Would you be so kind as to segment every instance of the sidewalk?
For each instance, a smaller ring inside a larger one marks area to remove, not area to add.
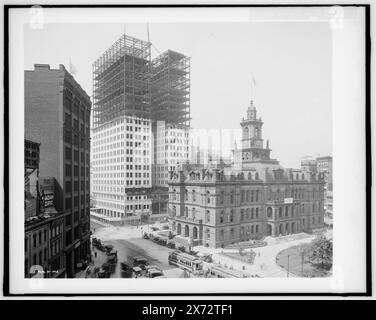
[[[256,275],[260,277],[287,277],[287,272],[277,264],[275,260],[278,253],[286,248],[303,243],[307,243],[313,240],[315,236],[312,235],[304,238],[280,243],[252,249],[256,254],[255,260],[253,265],[222,255],[221,252],[238,252],[238,249],[216,249],[200,246],[194,247],[193,250],[205,253],[211,254],[215,263],[219,263],[228,267],[232,267],[237,270],[242,271],[251,275]],[[245,252],[252,250],[250,249],[244,249]],[[290,278],[295,276],[290,273]]]

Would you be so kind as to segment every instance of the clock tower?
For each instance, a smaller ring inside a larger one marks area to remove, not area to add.
[[[264,147],[262,135],[262,129],[263,123],[262,119],[257,117],[257,111],[253,101],[252,99],[249,106],[247,110],[246,118],[243,118],[240,124],[242,131],[241,150],[235,150],[235,161],[243,164],[264,161],[266,162],[275,161],[274,159],[270,159],[270,155],[271,149],[269,149],[269,141],[267,141],[265,149]]]

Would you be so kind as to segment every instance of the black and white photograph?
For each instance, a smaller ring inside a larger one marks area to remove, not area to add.
[[[10,288],[13,293],[74,294],[219,293],[338,293],[367,291],[366,244],[366,148],[365,144],[366,82],[366,8],[362,6],[332,6],[148,7],[42,7],[9,8],[9,272]]]

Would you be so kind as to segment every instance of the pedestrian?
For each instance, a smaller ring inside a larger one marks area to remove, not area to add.
[[[97,252],[95,251],[94,253],[96,259],[97,257]]]

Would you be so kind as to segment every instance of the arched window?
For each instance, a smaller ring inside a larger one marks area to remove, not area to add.
[[[251,202],[254,202],[254,190],[251,190]]]
[[[250,196],[250,192],[248,189],[246,192],[246,202],[249,202]]]
[[[268,207],[267,210],[267,216],[268,218],[272,218],[272,211],[273,211],[271,207]]]
[[[254,208],[251,208],[251,219],[254,219]]]
[[[221,228],[220,235],[221,240],[224,240],[224,230],[222,229]]]
[[[252,174],[250,171],[248,174],[248,180],[252,180]]]
[[[245,191],[243,190],[241,190],[241,202],[243,203],[245,200]]]
[[[257,171],[255,174],[255,179],[258,180],[259,179],[259,175]]]
[[[210,202],[210,193],[208,190],[206,194],[207,203],[209,204]]]
[[[189,190],[185,189],[185,201],[189,200],[188,199],[188,191]]]
[[[194,227],[193,230],[193,239],[197,239],[198,236],[197,227]]]
[[[259,209],[258,206],[255,210],[255,216],[257,220],[259,216]]]
[[[194,208],[192,208],[192,219],[194,220],[196,216],[196,209]]]
[[[181,226],[180,222],[177,226],[177,234],[180,235],[181,233]]]
[[[258,202],[259,200],[259,190],[256,190],[256,197],[255,201]]]
[[[230,213],[230,222],[233,222],[234,220],[234,213],[233,208]]]
[[[279,218],[282,218],[282,207],[279,207]]]
[[[294,217],[294,206],[292,206],[291,209],[291,216]]]
[[[192,201],[196,201],[196,191],[194,190],[192,190]]]
[[[185,217],[188,217],[188,207],[185,207]]]
[[[254,233],[254,225],[252,225],[251,228],[251,233]]]
[[[241,211],[240,220],[243,221],[244,219],[244,209],[241,209]]]
[[[285,208],[285,216],[288,217],[289,208],[287,205]]]
[[[189,237],[189,226],[187,225],[185,225],[185,237]]]
[[[246,211],[246,219],[249,220],[249,208],[247,208]]]
[[[259,226],[257,224],[255,227],[255,232],[258,233],[259,231]]]
[[[305,180],[305,176],[306,175],[302,174],[302,180]]]

